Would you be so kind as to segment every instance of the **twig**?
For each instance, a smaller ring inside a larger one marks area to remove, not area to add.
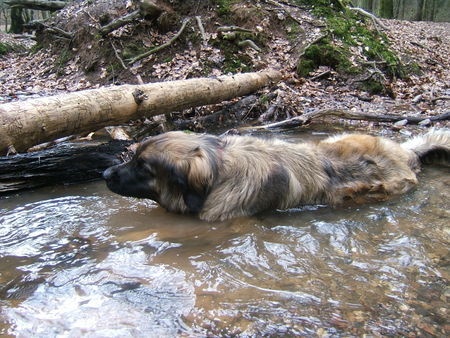
[[[434,103],[439,100],[450,100],[450,96],[438,96],[440,97],[436,97],[431,100],[432,103]]]
[[[53,27],[45,24],[42,22],[36,22],[37,25],[41,25],[42,26],[48,31],[61,36],[62,37],[68,39],[72,39],[73,37],[73,33],[68,32],[61,29],[57,27]]]
[[[206,45],[207,43],[207,36],[206,36],[204,28],[202,23],[201,18],[200,16],[196,16],[195,18],[201,34],[203,42],[203,45]]]
[[[326,71],[325,71],[317,75],[312,77],[313,78],[310,78],[311,81],[315,81],[316,80],[327,76],[331,74],[331,72],[332,71],[328,70]]]
[[[237,26],[220,26],[222,27],[218,27],[217,30],[219,32],[238,32],[251,33],[255,33],[251,30],[247,29]]]
[[[239,47],[245,47],[243,48],[249,47],[257,51],[257,52],[261,52],[261,48],[256,45],[252,40],[246,39],[248,40],[240,41],[237,43]]]
[[[174,41],[178,39],[179,37],[183,32],[186,26],[190,19],[188,18],[184,19],[182,25],[180,29],[173,38],[172,38],[167,42],[146,52],[128,60],[128,64],[133,64],[138,61],[163,49],[171,45]]]
[[[119,61],[123,69],[126,70],[127,68],[125,64],[119,54],[112,40],[110,38],[110,42],[114,51],[116,57]]]

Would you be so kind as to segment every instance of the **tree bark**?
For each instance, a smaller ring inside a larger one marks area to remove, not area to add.
[[[0,155],[5,154],[13,147],[17,152],[22,152],[35,145],[69,135],[86,133],[107,126],[125,123],[131,120],[177,111],[192,107],[217,103],[237,97],[246,95],[281,79],[281,73],[273,70],[263,72],[253,73],[245,73],[215,78],[201,78],[149,84],[143,85],[125,85],[94,89],[49,97],[9,103],[0,105]]]
[[[59,10],[63,8],[67,5],[67,2],[63,1],[56,1],[36,0],[11,0],[7,1],[3,1],[10,6],[18,6],[31,9],[40,10],[47,10],[52,11]]]
[[[107,143],[90,142],[68,143],[59,144],[51,148],[39,151],[11,156],[0,156],[0,194],[6,193],[18,190],[29,189],[52,184],[66,184],[92,180],[100,178],[103,171],[110,166],[121,163],[117,155],[123,151],[132,141],[111,141]]]

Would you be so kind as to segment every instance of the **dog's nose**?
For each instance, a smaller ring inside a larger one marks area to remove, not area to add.
[[[103,176],[104,180],[110,180],[112,178],[113,174],[113,168],[111,167],[107,169],[103,172]]]

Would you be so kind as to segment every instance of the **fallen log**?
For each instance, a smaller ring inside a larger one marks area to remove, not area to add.
[[[8,1],[4,1],[4,4],[5,3],[12,7],[13,6],[18,6],[30,9],[39,10],[45,10],[52,11],[59,10],[65,7],[68,3],[67,1],[58,1],[36,0],[10,0]]]
[[[117,141],[117,140],[104,143],[92,142],[82,142],[62,143],[48,149],[11,156],[0,156],[0,194],[8,193],[19,190],[35,188],[47,185],[58,184],[68,184],[99,179],[103,171],[108,167],[123,162],[117,157],[132,141]]]
[[[0,155],[8,154],[8,150],[14,149],[19,152],[25,151],[31,146],[66,136],[86,133],[105,127],[125,123],[131,120],[177,111],[192,107],[217,103],[237,97],[246,95],[281,79],[281,73],[273,70],[263,72],[239,74],[214,78],[203,78],[139,85],[124,85],[88,90],[48,97],[8,103],[0,105]]]

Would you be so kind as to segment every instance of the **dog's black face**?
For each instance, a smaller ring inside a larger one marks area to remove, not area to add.
[[[129,197],[146,198],[159,202],[159,195],[156,190],[157,186],[156,181],[156,173],[155,168],[138,157],[135,157],[129,162],[111,167],[104,171],[103,176],[109,189],[118,194]]]

